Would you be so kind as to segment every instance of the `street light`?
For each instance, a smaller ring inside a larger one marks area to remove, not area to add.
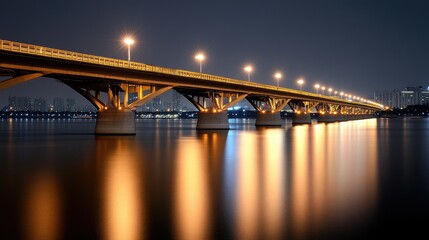
[[[302,85],[303,85],[305,81],[303,79],[299,79],[298,81],[297,79],[297,82],[300,86],[300,91],[302,91]]]
[[[343,99],[344,92],[340,92],[341,99]]]
[[[329,93],[329,96],[331,96],[332,88],[330,88],[328,89]]]
[[[279,72],[278,72],[274,74],[274,77],[277,81],[277,85],[279,88],[279,82],[282,77],[282,74]]]
[[[250,81],[250,73],[251,73],[253,69],[252,66],[248,65],[246,67],[245,65],[244,71],[246,71],[248,75],[248,81]]]
[[[130,38],[131,37],[127,37],[124,39],[124,43],[127,45],[128,49],[128,61],[130,61],[130,46],[135,43],[134,39]]]
[[[199,61],[200,73],[202,73],[202,61],[205,60],[205,56],[201,53],[198,53],[195,57],[195,59]]]
[[[320,85],[319,84],[315,84],[314,87],[316,88],[316,92],[318,95],[318,89],[319,91]]]
[[[321,87],[322,91],[323,96],[324,94],[325,86],[323,86]]]

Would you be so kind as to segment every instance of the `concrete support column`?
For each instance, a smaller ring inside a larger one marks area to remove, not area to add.
[[[295,113],[292,118],[292,124],[312,124],[312,121],[311,114],[307,113],[308,114],[299,114]]]
[[[255,125],[258,126],[264,126],[281,127],[283,123],[282,118],[281,120],[280,112],[270,113],[272,112],[258,112],[257,115]]]
[[[341,121],[340,116],[336,114],[320,114],[318,120],[318,122],[325,122],[329,123],[330,122],[334,122]]]
[[[106,110],[102,110],[98,111],[97,116],[96,123],[95,134],[106,135],[136,135],[135,118],[135,112],[127,109],[123,110],[111,109]]]
[[[195,127],[199,130],[229,130],[228,115],[227,111],[215,112],[208,112],[200,111],[198,114],[197,127]]]

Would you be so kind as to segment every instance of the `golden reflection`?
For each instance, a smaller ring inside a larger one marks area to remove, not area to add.
[[[174,220],[178,239],[208,239],[210,234],[210,210],[209,212],[210,202],[209,191],[208,186],[207,159],[204,158],[202,150],[203,147],[199,141],[191,139],[189,140],[183,140],[179,142],[178,151],[176,160],[175,187],[175,195],[174,208],[175,216]],[[206,134],[203,139],[207,140]]]
[[[26,196],[26,201],[24,213],[25,213],[25,235],[26,239],[36,239],[34,240],[42,239],[46,240],[55,239],[60,239],[61,225],[61,202],[59,188],[54,177],[48,173],[40,173],[33,177],[31,177],[29,181],[28,192]]]
[[[292,207],[291,212],[293,219],[293,224],[294,228],[291,230],[297,235],[304,236],[308,226],[309,216],[309,202],[310,193],[309,189],[310,187],[309,183],[310,177],[309,158],[308,154],[309,150],[308,136],[309,132],[309,125],[294,126],[293,152],[292,175],[292,181],[291,185],[292,191]]]
[[[333,134],[329,140],[326,136],[326,128],[331,125],[319,124],[314,126],[313,131],[313,135],[311,144],[313,148],[311,159],[312,170],[311,174],[314,176],[309,179],[314,193],[311,196],[311,206],[313,223],[313,227],[314,231],[318,231],[324,227],[320,225],[324,223],[324,218],[326,218],[327,210],[325,206],[327,205],[327,194],[328,196],[327,187],[328,177],[330,177],[326,175],[327,170],[329,167],[329,161],[335,161],[336,159],[335,155],[327,157],[327,152],[336,152],[332,149],[336,145],[331,143],[336,140],[336,136]]]
[[[286,151],[284,141],[283,142],[284,133],[282,129],[269,129],[265,131],[265,136],[262,140],[264,153],[263,156],[263,170],[264,170],[262,178],[263,182],[263,195],[262,193],[264,210],[262,218],[263,219],[264,235],[263,239],[282,239],[282,229],[284,221],[283,217],[284,203],[285,205],[284,193],[285,177],[283,173],[284,171],[284,152]]]
[[[344,226],[354,224],[362,219],[374,206],[376,199],[378,166],[377,161],[377,142],[376,119],[361,121],[353,121],[341,124],[321,124],[310,127],[306,126],[296,126],[293,138],[292,181],[292,207],[293,231],[294,235],[305,238],[310,234],[314,234],[327,229],[331,226]]]
[[[141,173],[139,164],[139,160],[131,150],[129,144],[121,138],[116,138],[106,142],[109,146],[108,155],[109,156],[105,163],[105,171],[106,177],[104,181],[105,185],[104,192],[104,232],[105,238],[110,240],[125,239],[142,239],[141,232],[144,228],[144,221],[141,204],[142,197],[140,193],[141,191],[140,177]],[[100,142],[104,139],[98,139]]]
[[[258,148],[256,144],[256,139],[255,134],[245,132],[239,135],[237,146],[241,146],[238,150],[237,167],[237,182],[236,195],[237,193],[236,202],[236,220],[237,224],[236,226],[238,235],[237,239],[253,239],[257,238],[258,228],[259,224],[258,223],[259,215],[258,207],[260,203],[258,188],[259,184],[258,165]]]

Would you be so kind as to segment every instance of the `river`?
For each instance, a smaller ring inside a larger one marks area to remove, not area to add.
[[[429,118],[408,118],[386,119],[380,118],[327,124],[293,125],[287,122],[283,128],[255,128],[253,119],[230,119],[230,131],[195,131],[196,121],[192,119],[182,120],[136,120],[137,136],[93,136],[95,120],[46,120],[0,119],[0,239],[7,239],[335,239],[364,239],[400,236],[410,237],[426,232],[425,222],[429,221]]]

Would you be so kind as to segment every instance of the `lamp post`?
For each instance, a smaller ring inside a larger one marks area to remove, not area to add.
[[[130,46],[135,43],[134,39],[130,38],[131,37],[127,37],[124,39],[124,43],[127,45],[128,49],[128,61],[130,61],[130,48],[131,48]]]
[[[302,91],[302,86],[305,82],[304,79],[300,79],[298,80],[297,81],[297,82],[300,87],[300,91]]]
[[[248,76],[248,81],[250,81],[250,73],[251,73],[253,69],[252,66],[248,65],[244,67],[244,71],[246,71]]]
[[[198,53],[195,57],[195,59],[199,61],[200,74],[201,72],[202,74],[202,61],[205,60],[205,56],[201,53]]]
[[[316,88],[316,92],[318,95],[318,89],[319,91],[320,85],[319,84],[315,84],[314,87]]]
[[[279,82],[282,77],[282,74],[279,72],[278,72],[274,74],[274,77],[277,81],[277,85],[279,88]]]
[[[328,88],[329,94],[329,96],[331,96],[332,90],[332,88]]]
[[[322,93],[324,96],[325,87],[326,86],[322,86],[321,89],[322,89]]]

